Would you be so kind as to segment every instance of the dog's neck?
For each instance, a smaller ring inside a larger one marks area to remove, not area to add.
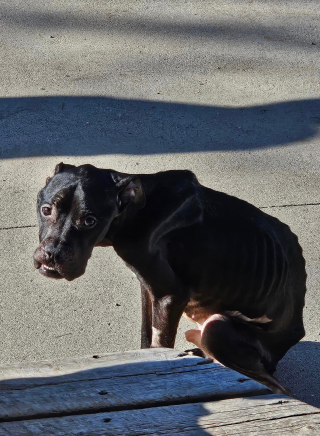
[[[121,229],[124,225],[125,219],[126,221],[127,210],[122,213],[122,214],[118,216],[112,221],[110,226],[103,238],[96,246],[100,246],[105,247],[114,245],[114,240],[117,234]]]
[[[112,222],[104,237],[96,246],[112,246],[117,250],[118,245],[124,248],[125,245],[135,244],[140,244],[142,236],[146,234],[148,224],[152,222],[149,209],[151,204],[152,215],[158,216],[163,216],[163,221],[173,214],[172,205],[175,204],[179,209],[179,203],[183,204],[184,201],[194,192],[194,188],[198,185],[198,181],[192,173],[188,171],[172,171],[171,178],[172,185],[176,189],[172,192],[168,189],[166,175],[165,173],[150,174],[139,175],[146,200],[146,205],[141,209],[137,208],[134,204],[129,205],[122,214],[116,217]],[[179,192],[176,190],[179,185]],[[175,199],[174,203],[171,198]],[[148,229],[153,231],[155,229]]]

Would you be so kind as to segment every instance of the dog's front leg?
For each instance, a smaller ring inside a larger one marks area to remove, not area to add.
[[[178,325],[186,304],[186,302],[177,300],[176,297],[170,295],[153,299],[152,310],[152,336],[151,347],[154,348],[162,347],[173,348],[174,346]]]
[[[141,348],[150,348],[152,340],[152,304],[149,292],[147,288],[142,284],[141,285],[142,310],[142,314],[141,337]]]

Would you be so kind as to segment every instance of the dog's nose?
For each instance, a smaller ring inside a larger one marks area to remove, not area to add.
[[[46,261],[52,261],[54,258],[54,254],[55,248],[53,244],[48,244],[44,247],[45,257]]]

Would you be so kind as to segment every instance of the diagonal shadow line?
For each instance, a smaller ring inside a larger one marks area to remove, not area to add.
[[[77,97],[62,96],[54,97],[0,98],[0,128],[2,139],[0,145],[0,155],[1,159],[38,156],[100,155],[115,154],[143,155],[202,152],[224,152],[250,150],[283,146],[309,140],[319,135],[320,119],[320,99],[312,99],[282,102],[245,107],[206,106],[168,102],[133,100],[124,100],[107,97]]]

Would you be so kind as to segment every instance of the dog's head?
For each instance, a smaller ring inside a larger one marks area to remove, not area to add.
[[[47,178],[46,185],[38,194],[37,208],[39,227],[39,236],[40,244],[34,254],[34,265],[44,276],[54,278],[64,278],[71,281],[84,273],[93,249],[106,235],[113,220],[122,213],[131,203],[139,208],[144,206],[145,198],[139,178],[133,175],[120,173],[110,170],[99,169],[90,165],[74,166],[61,163],[56,166],[53,176]]]

